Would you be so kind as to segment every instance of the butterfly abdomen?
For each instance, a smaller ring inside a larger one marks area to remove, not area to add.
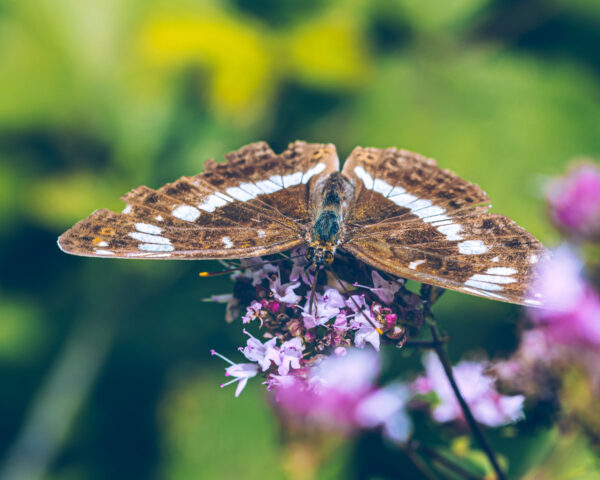
[[[334,172],[315,186],[315,200],[316,212],[312,235],[312,241],[318,245],[334,247],[338,242],[338,238],[340,233],[346,206],[349,204],[353,196],[353,188],[349,181],[338,172]]]

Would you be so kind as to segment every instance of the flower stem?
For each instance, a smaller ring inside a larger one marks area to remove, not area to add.
[[[408,340],[404,343],[403,347],[409,347],[429,349],[434,349],[436,346],[445,344],[449,341],[449,337],[442,337],[439,342],[428,340],[422,340],[418,339],[414,340]]]
[[[439,478],[428,466],[426,463],[417,452],[416,448],[414,446],[412,440],[404,447],[404,451],[406,455],[415,468],[422,474],[425,479],[430,480],[438,480]]]
[[[497,476],[497,480],[506,480],[506,476],[502,470],[490,445],[482,430],[476,421],[467,403],[462,395],[454,377],[451,365],[448,358],[443,343],[439,340],[441,339],[436,322],[430,310],[428,309],[427,314],[430,329],[434,343],[434,349],[442,365],[467,422],[473,435],[488,458]]]
[[[433,449],[414,441],[413,442],[413,448],[418,452],[430,457],[432,461],[442,466],[449,471],[467,480],[482,480],[482,477],[473,473],[449,458]]]

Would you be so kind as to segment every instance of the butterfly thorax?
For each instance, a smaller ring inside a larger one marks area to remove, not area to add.
[[[318,265],[324,264],[328,265],[332,263],[336,247],[339,243],[343,228],[343,221],[346,209],[354,195],[354,189],[349,180],[337,171],[319,181],[315,186],[313,205],[313,221],[310,236],[310,245],[307,251],[307,258],[312,262]]]

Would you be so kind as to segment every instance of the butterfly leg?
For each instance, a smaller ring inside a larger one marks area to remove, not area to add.
[[[318,281],[318,276],[321,269],[320,265],[315,265],[315,273],[311,290],[311,294],[309,304],[310,304],[309,309],[309,315],[310,313],[312,316],[313,306],[314,304],[315,316],[318,314],[318,306],[316,300],[316,288]]]

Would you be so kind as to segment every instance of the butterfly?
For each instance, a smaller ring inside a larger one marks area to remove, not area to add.
[[[141,185],[121,198],[127,205],[120,214],[104,209],[98,210],[59,237],[58,243],[63,252],[91,257],[166,259],[240,259],[274,254],[305,246],[311,264],[326,267],[331,264],[337,251],[341,250],[377,269],[393,275],[468,294],[523,305],[540,305],[540,300],[527,289],[535,276],[535,266],[544,255],[544,247],[536,238],[507,217],[489,212],[489,198],[481,188],[438,166],[434,160],[406,150],[355,147],[340,172],[338,156],[334,144],[315,144],[297,141],[278,155],[264,142],[252,143],[226,156],[227,163],[205,162],[203,173],[190,177],[183,177],[156,190]]]

